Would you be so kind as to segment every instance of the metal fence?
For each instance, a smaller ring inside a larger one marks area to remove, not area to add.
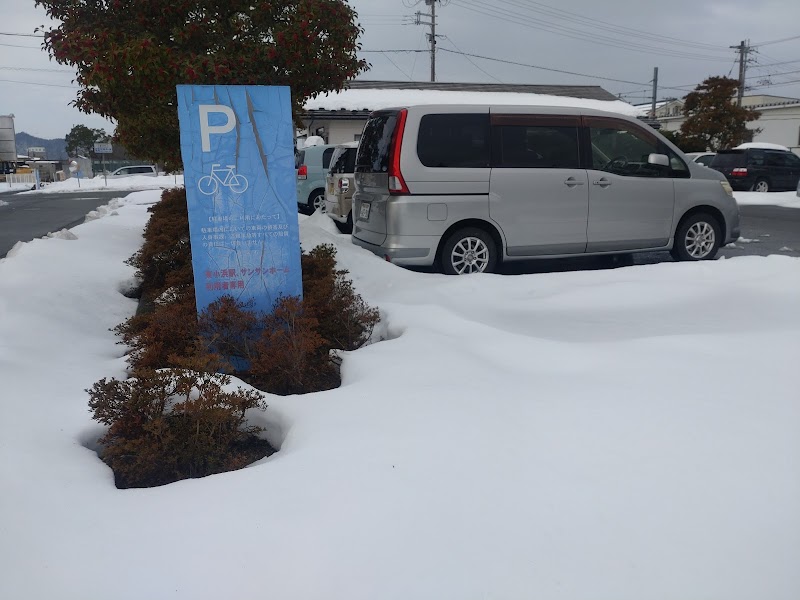
[[[32,185],[36,183],[35,174],[32,173],[28,174],[10,174],[6,175],[6,180],[10,185],[19,184],[28,184]]]

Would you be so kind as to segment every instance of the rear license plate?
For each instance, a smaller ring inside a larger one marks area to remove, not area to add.
[[[371,206],[370,203],[363,202],[360,207],[359,215],[359,219],[368,220]]]

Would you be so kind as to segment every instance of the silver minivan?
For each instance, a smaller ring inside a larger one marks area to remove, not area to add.
[[[632,118],[596,110],[562,107],[437,105],[415,106],[373,112],[364,128],[356,157],[355,190],[353,201],[353,242],[394,263],[421,266],[438,265],[448,275],[495,271],[501,261],[669,250],[677,260],[705,260],[713,258],[720,246],[739,238],[739,213],[730,186],[723,175],[688,160],[682,152],[656,131]]]

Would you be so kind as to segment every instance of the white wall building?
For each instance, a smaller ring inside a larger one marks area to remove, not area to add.
[[[753,142],[768,142],[782,145],[792,149],[795,153],[800,154],[800,99],[767,95],[743,96],[742,106],[753,108],[761,112],[759,119],[747,124],[748,129],[754,130],[761,129],[754,137]],[[661,124],[662,131],[678,131],[686,118],[682,114],[684,102],[681,98],[661,103],[656,110],[656,118]],[[650,107],[645,105],[638,107],[643,113],[648,112]]]

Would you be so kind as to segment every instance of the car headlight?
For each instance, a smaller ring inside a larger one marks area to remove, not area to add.
[[[727,181],[719,181],[720,184],[727,194],[731,197],[733,197],[733,190],[729,182]]]

